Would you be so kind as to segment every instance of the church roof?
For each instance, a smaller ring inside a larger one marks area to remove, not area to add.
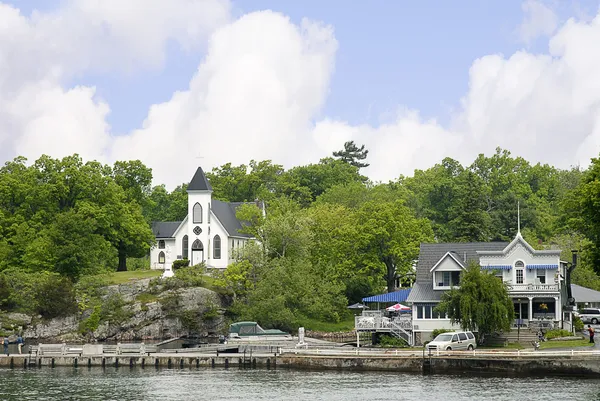
[[[188,191],[193,190],[212,191],[212,188],[204,172],[200,166],[198,168],[187,188]]]
[[[172,238],[175,232],[181,223],[182,222],[152,222],[152,230],[156,238]]]
[[[211,202],[211,210],[224,227],[227,232],[230,236],[236,236],[249,238],[252,236],[245,233],[241,233],[242,225],[236,216],[236,211],[239,206],[246,202],[233,202],[229,203],[213,199]]]

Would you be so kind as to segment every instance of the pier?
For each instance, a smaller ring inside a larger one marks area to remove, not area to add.
[[[178,369],[200,368],[327,369],[361,371],[391,371],[429,374],[467,372],[481,373],[551,375],[571,375],[600,377],[600,351],[580,350],[559,351],[491,350],[457,351],[443,351],[428,353],[421,349],[378,349],[335,347],[286,348],[272,345],[249,344],[232,346],[214,345],[200,348],[167,350],[154,353],[88,354],[80,353],[52,354],[13,354],[0,356],[0,367],[31,369],[64,366],[78,368],[92,367],[139,368],[169,368]],[[121,350],[130,352],[135,348],[130,345]]]

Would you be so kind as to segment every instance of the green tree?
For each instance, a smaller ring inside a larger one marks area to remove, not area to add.
[[[569,225],[585,235],[589,239],[590,243],[588,247],[592,265],[596,273],[600,274],[600,158],[593,158],[579,185],[569,196],[565,201],[566,206],[565,209],[569,215],[568,219]]]
[[[433,242],[433,232],[428,220],[416,218],[413,213],[402,201],[387,202],[368,201],[357,212],[358,229],[361,234],[358,242],[362,255],[361,263],[365,269],[382,274],[387,284],[388,293],[394,291],[396,279],[412,273],[412,267],[418,256],[421,242]]]
[[[417,216],[429,219],[436,237],[441,241],[454,241],[452,228],[449,223],[452,218],[452,209],[455,203],[455,199],[457,190],[457,177],[463,173],[464,169],[457,161],[450,158],[445,158],[442,162],[425,171],[415,170],[413,177],[404,179],[403,183],[414,196],[413,208]]]
[[[357,167],[342,161],[329,158],[324,158],[317,164],[295,167],[287,171],[281,178],[279,185],[281,193],[297,201],[303,206],[308,206],[320,195],[333,186],[355,182],[366,182],[366,177],[360,175]]]
[[[514,308],[513,303],[509,296],[506,285],[491,272],[481,270],[479,265],[471,262],[466,271],[461,274],[460,287],[455,287],[443,294],[442,299],[435,309],[441,313],[446,313],[453,324],[459,324],[462,329],[479,332],[480,341],[483,342],[485,336],[494,332],[510,330],[514,317]]]
[[[358,168],[368,167],[370,165],[361,161],[366,159],[369,151],[365,149],[365,144],[359,147],[352,141],[348,141],[344,143],[344,149],[336,152],[333,152],[333,156],[338,158],[343,161],[349,164]]]
[[[465,170],[459,174],[455,181],[455,192],[453,202],[449,209],[448,214],[449,219],[447,232],[450,232],[453,241],[467,242],[474,241],[489,241],[490,237],[490,226],[491,222],[490,217],[486,210],[487,200],[486,188],[483,182],[479,177],[469,170]]]

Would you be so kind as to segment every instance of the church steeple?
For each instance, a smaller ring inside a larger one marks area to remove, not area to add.
[[[187,188],[187,191],[211,191],[212,193],[212,188],[206,176],[201,167],[198,168]]]
[[[517,236],[521,236],[520,227],[520,203],[518,200],[518,229]]]

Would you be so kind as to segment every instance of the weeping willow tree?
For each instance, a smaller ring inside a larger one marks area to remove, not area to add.
[[[446,313],[453,324],[459,324],[463,330],[478,331],[480,342],[484,340],[485,336],[494,332],[510,330],[514,315],[514,307],[505,284],[491,272],[481,270],[478,264],[472,262],[461,276],[460,287],[452,289],[444,294],[440,303],[435,309],[441,313]]]

